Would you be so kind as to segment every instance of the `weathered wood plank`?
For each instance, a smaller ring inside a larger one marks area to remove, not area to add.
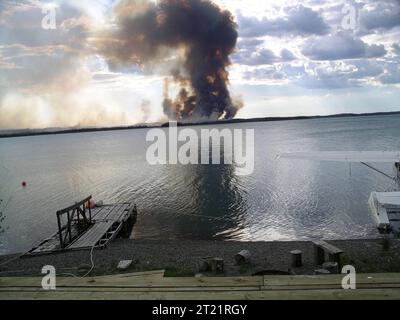
[[[216,287],[198,287],[194,286],[192,287],[125,287],[127,288],[121,287],[57,287],[57,291],[62,292],[74,292],[78,293],[85,292],[127,292],[125,293],[134,292],[200,292],[207,291],[211,292],[236,291],[260,291],[260,286],[251,286],[239,287],[235,286],[229,287],[230,286]],[[0,286],[0,293],[13,292],[19,292],[19,291],[36,293],[46,291],[46,290],[40,288],[34,287],[23,287],[1,288]]]
[[[191,278],[158,278],[154,279],[150,277],[136,276],[134,274],[126,276],[122,275],[115,275],[87,278],[57,277],[57,283],[62,286],[99,286],[103,285],[124,286],[150,285],[167,286],[228,286],[241,285],[245,286],[258,285],[266,289],[288,286],[296,287],[303,286],[340,286],[344,275],[297,276],[269,276],[247,277],[213,277]],[[358,274],[356,280],[358,286],[379,284],[380,285],[390,284],[395,285],[400,284],[400,274],[394,273],[386,274]],[[0,277],[0,286],[41,286],[41,277]],[[151,271],[148,275],[154,274]]]
[[[121,203],[115,204],[105,205],[91,209],[91,214],[94,225],[90,227],[65,248],[61,250],[60,245],[59,233],[56,233],[46,240],[41,242],[38,246],[26,253],[26,256],[30,256],[48,254],[55,252],[59,252],[65,250],[70,250],[89,249],[96,245],[108,232],[114,223],[119,223],[121,224],[126,220],[136,207],[131,203]],[[119,225],[117,232],[121,229],[123,225]],[[71,208],[75,207],[77,205],[73,205]],[[112,236],[109,240],[113,240]],[[108,245],[105,242],[104,245]]]
[[[110,280],[118,278],[138,277],[149,276],[160,276],[161,278],[164,277],[165,271],[164,269],[162,270],[147,271],[141,272],[129,273],[117,274],[113,274],[101,276],[92,277],[90,278],[96,280],[101,279],[110,279]]]
[[[87,232],[80,237],[67,248],[69,249],[84,248],[89,247],[93,247],[104,235],[111,227],[115,221],[110,220],[105,222],[103,221],[96,222],[96,224],[86,231]]]
[[[197,299],[201,300],[228,299],[338,299],[400,299],[400,275],[392,273],[386,274],[357,274],[357,290],[344,290],[339,287],[343,275],[313,276],[279,276],[239,277],[229,278],[225,277],[207,278],[161,278],[161,270],[138,274],[125,274],[88,278],[57,278],[57,291],[46,291],[41,288],[41,278],[0,278],[0,299],[111,299]]]
[[[322,240],[317,240],[319,241],[313,241],[314,245],[315,245],[323,249],[331,254],[339,254],[343,253],[343,251],[335,246],[326,242]]]
[[[262,286],[263,282],[263,276],[253,277],[234,277],[232,278],[226,277],[183,278],[160,278],[156,275],[155,277],[133,277],[121,278],[117,277],[107,278],[89,278],[57,277],[57,287],[64,287],[84,286],[93,287],[101,286],[124,287],[138,287],[142,286],[173,287],[212,287],[235,286]],[[10,278],[0,278],[0,287],[10,287],[14,286],[21,287],[37,287],[41,288],[41,278],[39,277],[28,278],[12,277]]]
[[[264,286],[278,286],[299,285],[322,284],[341,284],[344,274],[337,274],[333,275],[315,275],[309,276],[305,275],[291,276],[264,276]],[[400,273],[381,273],[379,274],[356,274],[356,280],[357,284],[365,283],[400,283]]]
[[[106,214],[103,218],[103,220],[113,220],[118,221],[119,217],[123,214],[126,209],[129,208],[129,204],[117,204],[112,206],[111,210],[108,211],[107,216]]]
[[[284,286],[286,285],[274,286],[262,286],[261,289],[264,290],[330,290],[343,289],[340,284],[310,284],[308,285],[290,285]],[[400,283],[379,283],[367,284],[357,284],[357,289],[393,289],[397,288],[400,289]]]
[[[101,215],[103,216],[97,216],[94,218],[96,222],[94,226],[87,230],[84,234],[68,247],[68,249],[87,248],[93,247],[107,232],[115,222],[120,222],[121,218],[129,207],[129,204],[119,204],[109,207],[111,209]]]
[[[55,300],[148,300],[332,300],[343,299],[359,300],[372,299],[377,300],[400,299],[400,290],[396,289],[365,289],[361,290],[309,290],[301,291],[293,290],[271,291],[223,291],[173,292],[105,292],[107,291],[95,292],[91,291],[85,292],[43,291],[31,292],[20,291],[18,292],[0,292],[0,299],[3,300],[36,300],[44,300],[48,299]]]
[[[92,220],[103,220],[105,216],[107,216],[109,212],[110,211],[112,206],[110,205],[105,205],[101,207],[97,207],[93,209],[92,210]]]

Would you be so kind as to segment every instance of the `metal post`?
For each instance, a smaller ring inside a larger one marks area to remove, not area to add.
[[[90,224],[92,224],[92,220],[91,209],[90,202],[88,206],[89,210],[89,220]]]
[[[64,248],[62,236],[61,223],[60,219],[60,215],[58,214],[57,213],[57,218],[59,233],[60,244],[61,248]]]
[[[70,243],[72,241],[71,226],[70,212],[68,210],[67,214],[68,224],[68,231]]]

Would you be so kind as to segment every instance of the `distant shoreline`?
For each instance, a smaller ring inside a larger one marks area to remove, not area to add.
[[[148,124],[128,126],[106,127],[87,128],[43,129],[8,130],[12,132],[0,133],[0,138],[9,138],[48,135],[63,134],[78,133],[93,132],[108,131],[115,131],[139,129],[159,128],[168,126],[168,122],[163,124]],[[361,117],[387,115],[400,115],[400,111],[395,111],[393,112],[387,112],[365,113],[361,114],[351,113],[338,114],[321,116],[322,115],[310,116],[278,117],[267,117],[244,119],[216,120],[218,121],[206,121],[191,123],[190,122],[184,123],[178,123],[178,126],[189,126],[212,125],[217,125],[241,123],[266,122],[315,119],[336,118]]]

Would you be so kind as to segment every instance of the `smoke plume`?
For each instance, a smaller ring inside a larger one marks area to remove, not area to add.
[[[150,105],[151,107],[151,102],[148,100],[142,100],[141,106],[140,107],[141,111],[143,114],[142,122],[145,123],[148,121],[151,115],[151,110]]]
[[[155,65],[161,62],[171,61],[168,72],[169,76],[165,81],[163,109],[165,114],[171,119],[183,120],[188,119],[229,119],[234,117],[241,105],[232,99],[228,89],[228,73],[227,68],[230,64],[230,56],[234,51],[238,37],[237,26],[230,12],[222,9],[208,0],[160,0],[157,5],[142,1],[123,1],[117,10],[116,30],[110,35],[101,41],[99,48],[107,59],[110,66],[129,66],[135,64],[142,67],[148,65]],[[170,98],[169,93],[171,83],[181,88],[175,98]]]

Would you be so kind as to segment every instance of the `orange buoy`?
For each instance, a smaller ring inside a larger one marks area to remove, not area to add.
[[[87,209],[94,209],[95,207],[95,203],[93,199],[89,200],[91,201],[86,202],[85,207]]]

